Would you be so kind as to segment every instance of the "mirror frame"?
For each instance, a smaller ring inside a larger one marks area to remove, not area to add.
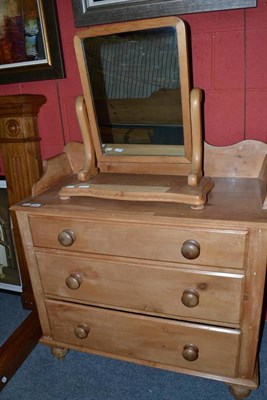
[[[75,35],[74,42],[75,50],[82,84],[88,116],[89,126],[89,130],[88,134],[91,135],[97,160],[97,166],[100,170],[100,172],[158,174],[188,175],[191,171],[192,155],[192,135],[190,105],[190,91],[187,42],[186,35],[186,30],[184,22],[179,17],[161,17],[163,18],[141,20],[91,27],[80,31]],[[132,32],[140,30],[152,29],[161,27],[175,27],[177,34],[180,80],[182,108],[184,139],[184,156],[137,156],[107,155],[102,152],[102,148],[92,92],[90,82],[89,74],[84,56],[83,41],[86,38],[115,34],[125,32]],[[88,142],[84,137],[84,143]]]
[[[141,19],[145,16],[152,18],[160,16],[177,15],[213,11],[217,11],[243,8],[256,7],[258,1],[254,0],[133,0],[125,2],[117,2],[96,6],[97,5],[91,6],[87,0],[72,0],[73,11],[75,26],[80,27],[113,22],[137,19]]]

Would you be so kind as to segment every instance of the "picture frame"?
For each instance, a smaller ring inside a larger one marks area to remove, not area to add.
[[[13,0],[7,4],[6,2],[0,2],[0,29],[2,42],[0,47],[7,49],[6,54],[0,53],[0,84],[6,84],[54,79],[60,79],[65,77],[64,63],[62,54],[60,34],[58,26],[58,18],[55,0],[28,0],[23,2],[24,6],[23,13],[19,14],[18,2]],[[12,33],[10,36],[10,27]]]
[[[138,19],[159,17],[160,16],[165,16],[214,11],[243,8],[256,7],[257,0],[72,0],[75,27],[79,27],[123,21]]]
[[[1,289],[17,292],[22,292],[22,286],[21,279],[14,241],[13,235],[14,235],[12,224],[10,217],[8,198],[7,187],[6,180],[4,176],[0,175],[0,291]]]

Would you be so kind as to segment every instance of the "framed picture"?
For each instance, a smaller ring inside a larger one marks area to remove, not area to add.
[[[257,0],[72,0],[74,17],[76,27],[88,26],[113,22],[155,17],[173,15],[211,11],[216,11],[220,10],[256,7]]]
[[[57,14],[56,5],[54,0],[0,0],[0,84],[6,84],[20,82],[65,78],[64,66],[61,49],[60,35],[58,28]]]
[[[8,196],[6,184],[6,181],[3,176],[0,176],[0,289],[3,289],[18,292],[22,292],[22,287],[19,268],[16,255],[16,251],[13,240],[13,234],[12,223],[10,217],[9,209]]]

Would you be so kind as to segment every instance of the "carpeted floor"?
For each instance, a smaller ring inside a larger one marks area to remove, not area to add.
[[[48,347],[39,344],[0,394],[0,400],[14,400],[18,399],[37,400],[181,400],[228,400],[233,399],[224,383],[200,378],[193,378],[189,376],[105,358],[81,353],[71,350],[64,361],[59,361],[52,356]],[[13,330],[26,317],[27,311],[21,309],[19,296],[0,291],[0,344],[4,341]],[[264,333],[260,351],[261,385],[257,391],[253,391],[249,400],[267,400],[267,323],[265,323]]]

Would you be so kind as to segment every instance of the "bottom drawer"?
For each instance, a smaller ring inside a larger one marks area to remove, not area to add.
[[[129,357],[135,359],[155,362],[160,364],[231,377],[235,377],[239,352],[240,331],[234,330],[181,322],[161,318],[141,316],[124,312],[103,309],[95,307],[75,305],[56,301],[47,300],[46,304],[52,331],[52,336],[54,340],[97,351]]]

